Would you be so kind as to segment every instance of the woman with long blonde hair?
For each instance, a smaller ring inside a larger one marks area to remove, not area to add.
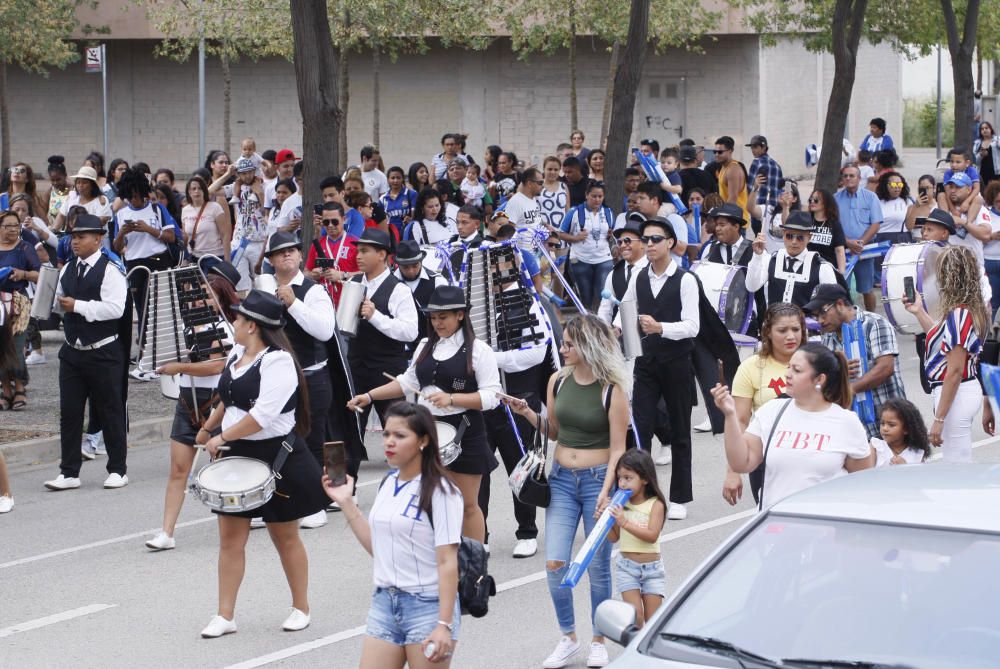
[[[981,283],[982,272],[973,252],[965,247],[951,246],[940,255],[937,268],[938,286],[938,307],[934,315],[927,313],[919,292],[912,303],[904,301],[905,308],[915,315],[927,334],[925,346],[925,370],[932,389],[934,416],[929,435],[932,446],[943,447],[944,459],[955,462],[971,462],[971,433],[972,423],[981,405],[982,392],[978,383],[978,357],[990,326],[989,311],[983,299]]]
[[[563,638],[542,665],[546,667],[562,667],[582,650],[576,635],[572,589],[559,587],[572,557],[573,543],[581,518],[587,535],[593,529],[597,517],[607,505],[616,484],[615,473],[617,461],[625,451],[631,381],[620,347],[610,326],[592,313],[573,317],[565,326],[561,348],[566,366],[550,378],[547,393],[547,419],[530,409],[524,400],[503,400],[557,444],[549,477],[551,500],[546,510],[545,554],[548,585]],[[592,616],[601,602],[611,597],[610,543],[604,541],[588,567]],[[587,666],[605,666],[608,657],[602,636],[594,635],[590,646]]]

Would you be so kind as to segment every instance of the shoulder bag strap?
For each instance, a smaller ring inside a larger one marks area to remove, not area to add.
[[[765,443],[762,462],[761,489],[758,504],[758,510],[762,510],[764,498],[764,486],[766,475],[766,461],[771,441],[782,416],[794,400],[789,398],[779,411],[775,418]]]
[[[327,258],[327,257],[319,242],[318,238],[313,238],[312,244],[317,254],[317,257]]]
[[[189,244],[193,251],[195,243],[197,231],[199,224],[206,207],[207,207],[208,201],[206,201],[201,207],[198,213],[194,223],[189,241]]]

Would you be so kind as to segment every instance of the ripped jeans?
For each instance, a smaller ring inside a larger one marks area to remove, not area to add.
[[[594,513],[607,471],[607,465],[589,468],[566,468],[553,461],[550,477],[551,501],[546,511],[545,524],[545,555],[547,563],[554,561],[564,563],[556,570],[546,569],[548,585],[561,632],[567,634],[575,631],[573,589],[559,587],[573,557],[573,544],[579,522],[582,516],[585,536],[592,530],[596,522]],[[611,570],[611,544],[605,541],[597,551],[588,568],[591,604],[591,620],[599,603],[612,597]]]

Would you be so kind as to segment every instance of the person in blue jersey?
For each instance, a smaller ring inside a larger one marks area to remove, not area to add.
[[[389,224],[396,228],[400,238],[411,219],[417,198],[417,192],[405,185],[405,174],[402,168],[398,166],[391,166],[387,172],[388,192],[381,196],[380,201],[387,215]]]

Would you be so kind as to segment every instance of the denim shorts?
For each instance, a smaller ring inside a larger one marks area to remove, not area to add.
[[[637,562],[619,555],[615,562],[615,582],[620,593],[632,590],[640,590],[641,595],[658,595],[665,598],[666,591],[664,566],[661,559],[646,563]]]
[[[439,618],[439,598],[436,593],[409,593],[391,586],[390,588],[376,588],[373,594],[366,625],[366,635],[399,646],[421,644],[437,626]],[[455,607],[451,621],[454,625],[451,638],[456,641],[460,625],[460,607],[456,596]]]

